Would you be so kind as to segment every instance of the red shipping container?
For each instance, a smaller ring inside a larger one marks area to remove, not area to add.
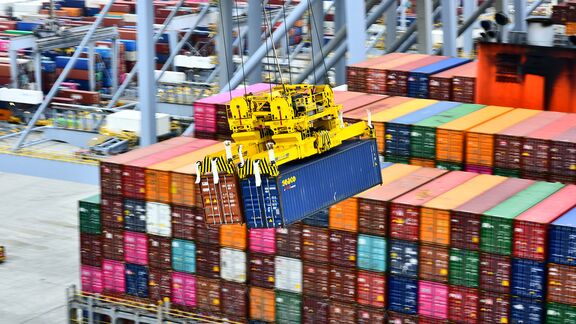
[[[203,276],[209,278],[218,279],[220,275],[220,250],[219,245],[215,244],[211,244],[196,242],[196,272],[199,276]]]
[[[101,235],[94,234],[80,233],[80,248],[81,264],[86,265],[100,267],[102,264],[103,255],[102,254],[102,239]]]
[[[456,248],[474,250],[479,250],[481,223],[481,214],[499,204],[534,183],[533,181],[529,180],[510,178],[462,205],[452,210],[451,215],[451,246]]]
[[[511,261],[510,257],[506,256],[487,253],[480,253],[480,289],[501,293],[510,293],[511,269]]]
[[[369,307],[362,306],[358,306],[357,311],[357,324],[384,324],[386,320],[385,310],[381,309],[377,309]]]
[[[416,61],[404,64],[387,70],[386,89],[386,94],[397,96],[407,96],[408,90],[408,79],[410,71],[447,59],[447,57],[443,56],[427,56],[423,58]]]
[[[315,263],[306,261],[303,264],[303,293],[306,295],[313,296],[321,298],[329,298],[329,283],[330,269],[328,264]]]
[[[350,304],[335,302],[331,302],[329,312],[329,323],[334,324],[356,324],[356,309],[354,304]]]
[[[418,313],[421,315],[432,318],[442,320],[448,320],[448,286],[444,284],[420,280],[418,286],[419,286],[418,295]]]
[[[330,243],[329,247],[330,257],[330,263],[335,265],[354,268],[356,265],[357,235],[358,234],[346,231],[336,230],[330,230]]]
[[[356,269],[351,269],[342,267],[334,266],[330,266],[330,279],[329,295],[331,299],[343,302],[355,303],[356,299]]]
[[[205,278],[201,276],[196,276],[196,292],[197,306],[201,312],[206,312],[212,316],[216,316],[221,312],[220,282],[218,279],[211,279]]]
[[[172,205],[171,212],[172,234],[173,238],[176,238],[188,240],[195,240],[195,236],[196,230],[195,222],[196,218],[202,219],[202,215],[199,215],[201,211],[197,208],[193,207],[180,206]]]
[[[203,213],[200,211],[195,218],[194,225],[196,228],[195,236],[195,240],[199,242],[211,244],[216,244],[216,245],[220,243],[220,230],[218,226],[207,225],[204,221]]]
[[[172,250],[171,242],[171,238],[148,234],[148,264],[151,269],[167,270],[171,270],[171,248]]]
[[[441,320],[437,318],[430,317],[422,315],[419,315],[418,318],[418,323],[421,324],[431,324],[446,323],[450,323],[450,321],[446,320]]]
[[[115,196],[102,193],[101,198],[101,215],[102,227],[106,228],[115,229],[124,229],[124,215],[123,200],[121,196]]]
[[[534,260],[539,261],[545,261],[547,257],[548,231],[549,224],[571,209],[576,205],[576,185],[568,185],[518,216],[514,220],[513,253],[514,257]]]
[[[568,131],[558,136],[553,139],[550,151],[550,171],[554,176],[552,180],[559,179],[563,182],[572,183],[576,183],[576,127],[573,127]]]
[[[302,233],[302,239],[303,245],[302,256],[303,260],[315,262],[320,262],[329,263],[329,236],[328,229],[304,225]]]
[[[418,324],[418,317],[416,316],[410,315],[394,312],[389,311],[388,314],[388,323],[391,324]]]
[[[275,259],[274,255],[270,255],[259,253],[249,253],[249,283],[255,286],[272,289],[275,287]]]
[[[160,301],[164,301],[171,297],[172,273],[171,271],[152,269],[149,270],[148,289],[149,299],[155,304]]]
[[[330,303],[328,300],[320,299],[316,297],[312,297],[304,295],[303,297],[302,320],[302,324],[327,324],[329,321],[329,317]]]
[[[106,260],[104,259],[102,263],[102,268],[103,290],[104,295],[115,296],[121,296],[126,292],[125,283],[125,266],[123,262],[111,260]]]
[[[384,274],[367,271],[359,270],[357,280],[357,300],[358,304],[380,308],[386,308],[386,278]]]
[[[233,321],[245,322],[248,316],[247,309],[247,303],[248,289],[245,284],[235,283],[226,281],[222,281],[221,286],[221,306],[224,317]]]
[[[276,229],[275,238],[276,236],[276,255],[300,259],[302,256],[302,231],[303,227],[302,223],[296,223],[284,228],[280,228]]]
[[[93,91],[74,90],[68,89],[60,89],[56,96],[64,98],[70,98],[74,99],[78,104],[87,105],[96,105],[100,104],[100,93]]]
[[[448,282],[449,260],[449,248],[444,246],[437,245],[421,244],[419,251],[419,278],[425,280],[439,281],[444,283]]]
[[[103,258],[112,260],[123,261],[124,259],[124,231],[117,229],[110,229],[104,228],[102,231],[102,242]]]
[[[454,171],[438,178],[392,201],[390,221],[390,234],[391,238],[413,241],[418,241],[419,237],[419,227],[420,207],[427,202],[478,175],[472,173],[459,171]]]
[[[474,324],[478,323],[478,316],[479,294],[478,289],[456,286],[449,286],[449,320],[457,323]]]
[[[510,314],[510,295],[491,292],[485,291],[480,291],[479,308],[479,323],[508,323]]]
[[[547,302],[556,302],[576,306],[576,271],[575,267],[571,266],[555,264],[548,264],[548,287]]]

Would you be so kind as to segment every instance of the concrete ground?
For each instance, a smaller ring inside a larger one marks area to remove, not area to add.
[[[77,201],[98,192],[98,188],[94,186],[69,182],[4,173],[0,173],[0,245],[5,245],[7,252],[7,261],[0,265],[0,323],[10,324],[15,323],[66,323],[66,306],[65,292],[68,285],[79,284],[79,255]]]

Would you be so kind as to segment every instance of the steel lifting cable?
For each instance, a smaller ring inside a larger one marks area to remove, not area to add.
[[[229,57],[227,50],[226,41],[226,36],[224,33],[224,20],[221,1],[218,1],[220,16],[221,28],[220,32],[222,36],[223,46],[224,55],[226,60],[226,70],[228,87],[230,99],[231,102],[233,98],[232,95],[232,90],[230,84],[230,78],[231,80],[230,72],[230,68],[228,63]],[[236,0],[231,0],[234,1]]]
[[[270,64],[269,51],[267,39],[268,37],[266,34],[266,30],[271,36],[271,31],[268,30],[268,26],[266,24],[265,29],[265,42],[264,40],[266,51],[266,58],[267,64],[269,69]],[[272,81],[271,72],[272,71],[268,70],[269,88],[271,98],[272,96]],[[261,3],[264,16],[266,19],[266,7],[265,0],[262,0]]]
[[[286,52],[288,64],[289,80],[290,84],[292,84],[292,79],[291,60],[289,50],[290,47],[289,42],[288,32],[287,28],[286,19],[285,2],[283,1],[282,1],[282,8],[283,18],[284,30],[286,41]]]
[[[327,76],[328,70],[326,67],[324,52],[323,53],[322,39],[319,32],[315,17],[313,8],[310,0],[307,0],[309,9],[313,23],[312,24],[314,27],[314,31],[310,31],[312,40],[312,44],[311,45],[313,49],[313,42],[314,32],[315,30],[318,41],[318,46],[320,50],[322,57],[322,62],[325,70],[324,75],[327,83],[329,83],[328,74]],[[314,66],[314,57],[315,57],[314,53],[312,53],[312,63]],[[316,76],[316,72],[314,72],[315,83],[317,83]],[[323,37],[323,32],[322,35]]]
[[[241,61],[241,67],[243,78],[244,94],[247,95],[246,77],[243,58],[244,54],[244,49],[243,45],[241,32],[239,15],[238,2],[235,0],[234,1],[236,11],[237,31],[239,39],[239,53]]]

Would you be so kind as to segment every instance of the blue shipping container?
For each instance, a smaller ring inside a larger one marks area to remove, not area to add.
[[[175,271],[191,273],[195,273],[196,267],[196,250],[195,243],[192,241],[177,239],[173,239],[172,244],[172,267]]]
[[[549,262],[573,266],[576,266],[576,208],[574,208],[555,221],[550,225],[549,236],[549,256],[548,258]]]
[[[146,202],[141,200],[129,199],[124,199],[124,228],[129,231],[139,232],[146,233]]]
[[[454,108],[462,103],[450,102],[443,101],[433,104],[425,108],[419,110],[386,123],[385,132],[385,139],[386,143],[385,150],[386,155],[402,156],[409,157],[411,154],[411,125],[435,115],[439,114],[445,111]]]
[[[50,61],[44,60],[41,63],[41,67],[43,72],[49,73],[53,73],[56,72],[56,64],[54,61]]]
[[[418,98],[429,98],[429,78],[430,76],[461,65],[471,62],[471,59],[455,58],[448,58],[446,59],[411,71],[410,71],[408,79],[408,96]]]
[[[417,314],[418,288],[418,280],[395,276],[389,276],[388,289],[388,310],[405,314],[413,315]]]
[[[260,187],[256,186],[255,176],[251,176],[241,181],[241,186],[244,216],[249,228],[269,228],[285,226],[301,220],[341,201],[382,183],[379,159],[375,140],[366,140],[348,141],[339,146],[334,148],[323,154],[279,166],[279,177],[262,176],[262,182]]]
[[[61,3],[62,7],[80,8],[84,8],[85,6],[85,0],[65,0]]]
[[[136,41],[134,40],[119,40],[124,44],[125,48],[125,51],[129,52],[133,52],[137,50],[136,43]]]
[[[37,27],[40,25],[44,24],[40,22],[32,22],[18,21],[16,25],[16,29],[22,31],[32,31]]]
[[[511,301],[511,310],[510,315],[511,319],[511,323],[524,324],[531,324],[544,323],[545,307],[544,303],[537,300],[515,297],[513,297]]]
[[[74,69],[85,70],[89,70],[89,66],[90,60],[87,58],[78,58],[74,66]],[[57,56],[55,59],[56,64],[57,68],[65,68],[69,61],[70,61],[71,57],[65,56]]]
[[[399,240],[389,240],[389,254],[390,274],[399,275],[416,278],[418,277],[418,257],[419,259],[418,250],[418,243]]]
[[[511,295],[522,297],[543,299],[546,293],[545,288],[546,267],[545,263],[524,259],[512,259]]]
[[[357,244],[357,266],[361,269],[379,272],[386,272],[386,241],[383,237],[361,234],[359,234]]]
[[[148,298],[148,271],[146,267],[141,265],[129,264],[127,262],[125,272],[126,286],[126,290],[127,294],[138,297],[144,298]]]
[[[316,213],[311,216],[304,219],[302,221],[303,224],[318,227],[328,228],[329,226],[329,211],[328,209],[324,209]]]

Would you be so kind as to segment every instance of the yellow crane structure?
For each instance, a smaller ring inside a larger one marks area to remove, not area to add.
[[[267,174],[271,176],[278,176],[278,166],[296,160],[319,154],[339,145],[346,140],[358,137],[376,137],[368,115],[368,121],[362,121],[352,124],[345,124],[342,119],[341,106],[335,104],[333,91],[329,85],[310,85],[306,84],[290,85],[284,84],[272,87],[271,92],[258,94],[249,94],[232,99],[228,108],[228,121],[232,134],[232,141],[224,142],[225,148],[222,152],[208,156],[202,161],[197,163],[197,184],[203,174],[212,173],[216,182],[219,171],[236,175],[241,179],[253,175]]]

